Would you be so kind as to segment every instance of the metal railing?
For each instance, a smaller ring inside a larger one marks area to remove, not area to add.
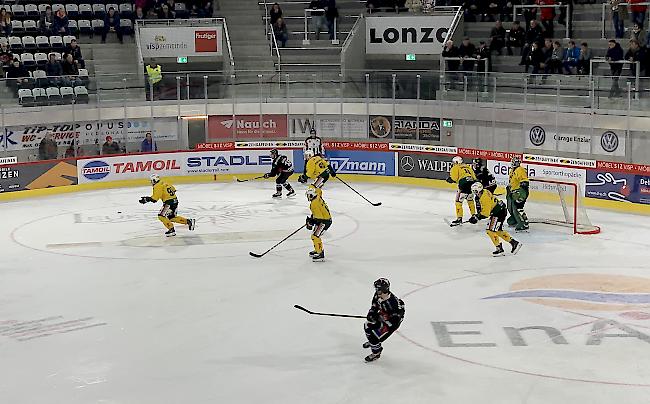
[[[271,40],[270,44],[271,52],[271,56],[273,56],[273,51],[275,50],[277,58],[277,62],[276,69],[278,72],[281,71],[281,58],[279,48],[277,42],[277,38],[276,38],[274,29],[270,22],[267,22],[267,26],[270,26],[270,32],[272,37]]]
[[[310,9],[306,8],[308,9],[304,9],[304,38],[302,42],[303,45],[309,45],[311,42],[308,36],[309,32],[308,25],[308,20],[309,18],[313,19],[310,13],[317,12],[323,12],[325,17],[326,9]],[[331,45],[338,45],[339,43],[337,31],[337,19],[339,18],[334,18],[333,25],[334,37],[331,41]],[[320,36],[320,32],[314,32],[319,36]],[[320,26],[318,26],[317,29],[320,30]],[[308,13],[310,16],[308,17]]]
[[[449,8],[455,11],[453,20],[447,33],[444,40],[443,45],[447,43],[447,41],[451,39],[464,15],[463,12],[463,7],[457,6],[459,7],[448,7]],[[447,7],[439,7],[434,7],[434,12],[444,12]]]
[[[601,23],[601,39],[606,39],[606,29],[607,13],[607,9],[610,8],[610,14],[611,12],[611,6],[609,2],[602,2]],[[646,2],[642,3],[636,3],[632,4],[628,3],[618,3],[619,6],[649,6],[650,2]],[[650,25],[650,13],[646,12],[646,18]],[[629,9],[628,12],[629,14]]]
[[[569,22],[570,20],[569,15],[570,9],[569,11],[570,5],[557,5],[513,5],[513,21],[517,20],[517,9],[541,8],[558,8],[556,9],[566,8],[567,18],[565,22],[565,37],[566,39],[570,38],[570,29]]]
[[[590,66],[590,79],[592,78],[593,72],[594,64],[602,63],[613,64],[634,65],[634,75],[635,83],[633,89],[635,93],[634,94],[635,99],[639,98],[640,85],[641,63],[638,61],[621,60],[615,61],[610,61],[605,58],[593,58],[589,60]]]

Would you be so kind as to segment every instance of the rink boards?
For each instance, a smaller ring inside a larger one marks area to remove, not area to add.
[[[454,188],[444,181],[448,174],[453,156],[462,155],[467,161],[479,157],[487,161],[488,167],[502,187],[508,182],[509,161],[514,156],[520,157],[531,178],[542,177],[577,183],[587,206],[623,210],[627,212],[650,213],[650,166],[600,161],[417,144],[365,142],[330,142],[325,144],[328,159],[337,172],[355,180],[394,183],[441,188]],[[84,190],[143,185],[152,173],[174,178],[176,183],[232,180],[234,175],[241,177],[258,175],[270,171],[271,161],[268,150],[276,147],[291,160],[297,173],[304,171],[302,141],[258,141],[254,142],[229,142],[200,144],[195,151],[165,152],[108,156],[39,162],[0,165],[0,199],[11,199]],[[535,192],[538,198],[545,196],[540,192]]]

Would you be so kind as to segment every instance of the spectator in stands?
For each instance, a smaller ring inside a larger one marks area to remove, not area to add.
[[[198,14],[200,18],[208,18],[213,17],[214,12],[213,10],[213,6],[211,1],[204,1],[201,5],[198,10]]]
[[[170,9],[167,3],[163,3],[165,4],[162,4],[161,8],[158,13],[158,19],[168,20],[175,19],[175,12],[171,10]]]
[[[454,45],[453,40],[448,40],[441,54],[442,58],[455,58],[459,57],[459,52],[458,48]],[[446,62],[446,71],[458,71],[460,64],[460,62],[456,60],[451,60]]]
[[[334,27],[335,21],[338,17],[338,10],[336,6],[336,0],[324,0],[325,17],[327,25],[329,38],[331,40],[335,39],[334,31]]]
[[[137,20],[143,20],[145,19],[145,15],[143,10],[141,7],[137,7],[135,10],[135,15],[134,19]]]
[[[18,58],[14,58],[12,63],[6,70],[7,85],[11,88],[15,90],[21,88],[29,82],[29,71],[25,67],[19,60]]]
[[[465,5],[464,18],[466,22],[477,22],[477,17],[480,13],[479,5],[482,0],[465,0]]]
[[[560,41],[553,41],[552,47],[549,58],[545,61],[546,67],[546,73],[555,74],[562,74],[563,60],[564,52],[561,45]]]
[[[14,58],[13,54],[9,48],[8,44],[7,43],[3,43],[1,44],[0,45],[0,67],[4,68],[10,65],[12,62]]]
[[[141,144],[140,152],[153,152],[158,151],[156,143],[153,141],[151,132],[147,132]]]
[[[544,27],[545,31],[545,38],[554,38],[554,27],[555,7],[542,7],[540,11],[540,18],[541,22]],[[543,6],[555,5],[555,0],[536,0],[535,4]]]
[[[422,12],[422,0],[406,0],[405,5],[409,12],[417,14]]]
[[[158,88],[162,79],[162,69],[160,65],[153,59],[148,63],[150,64],[146,66],[146,70],[148,82],[146,89],[147,96],[147,100],[155,100],[160,96]]]
[[[121,149],[118,143],[114,141],[112,137],[107,135],[105,143],[102,146],[102,154],[105,155],[121,154]]]
[[[578,66],[577,73],[583,75],[588,75],[590,72],[590,61],[592,57],[592,52],[589,48],[587,43],[583,42],[581,45],[579,58],[578,62]]]
[[[59,8],[56,12],[53,21],[52,30],[53,34],[64,35],[70,35],[69,25],[69,21],[68,17],[64,8]]]
[[[148,9],[145,19],[158,19],[158,14],[154,8],[153,7]],[[198,18],[198,15],[197,16]]]
[[[0,29],[5,36],[7,37],[11,35],[12,33],[11,14],[5,8],[1,8],[0,11]]]
[[[278,2],[274,3],[269,12],[270,20],[270,25],[274,25],[276,20],[284,15]]]
[[[115,32],[120,43],[123,43],[123,35],[122,30],[120,24],[120,18],[113,7],[110,7],[105,17],[104,22],[104,27],[102,32],[102,36],[101,43],[105,43],[108,32]],[[163,3],[163,10],[168,6]]]
[[[521,56],[526,39],[526,33],[524,29],[520,25],[520,21],[514,21],[512,24],[507,36],[506,43],[508,55],[513,55],[512,47],[520,48],[520,54]]]
[[[79,146],[77,146],[76,151],[76,156],[75,153],[75,145],[78,144],[76,140],[73,140],[66,150],[65,153],[65,158],[71,158],[83,156],[82,148]]]
[[[78,67],[73,58],[72,54],[67,54],[65,58],[62,63],[62,72],[64,76],[62,79],[62,83],[67,86],[75,87],[76,86],[80,86],[83,84],[79,76],[79,71]]]
[[[279,16],[273,25],[273,31],[276,41],[281,44],[281,47],[286,47],[286,43],[288,39],[288,30],[285,22],[283,18]]]
[[[531,74],[535,75],[539,74],[545,67],[544,61],[545,61],[544,53],[541,50],[538,42],[534,42],[531,47],[531,49],[527,57],[528,60],[526,64],[526,73],[528,70],[528,66],[532,66]]]
[[[632,30],[630,32],[630,39],[632,40],[636,40],[642,48],[646,45],[646,41],[647,37],[645,30],[644,30],[640,27],[638,23],[634,23]]]
[[[63,58],[65,58],[67,54],[71,54],[75,63],[77,64],[79,68],[85,68],[85,62],[82,55],[80,46],[79,47],[76,39],[72,39],[70,43],[66,47]]]
[[[485,0],[486,6],[484,16],[485,14],[485,18],[489,21],[495,21],[500,18],[502,7],[503,0]]]
[[[614,30],[615,38],[623,38],[625,33],[624,22],[627,18],[628,14],[627,10],[627,6],[618,4],[626,1],[618,0],[610,0],[609,2],[610,16]]]
[[[578,63],[580,56],[580,49],[576,45],[575,41],[571,40],[570,39],[568,47],[564,50],[563,61],[563,66],[565,73],[569,75],[573,74],[573,68],[578,68]]]
[[[609,97],[617,97],[621,95],[621,90],[619,86],[619,78],[622,72],[623,64],[621,63],[610,63],[611,77],[613,75],[612,86],[610,90]],[[608,49],[606,55],[606,60],[609,62],[613,62],[620,61],[624,59],[623,51],[620,45],[617,41],[612,39],[608,43]]]
[[[641,5],[638,3],[646,3],[646,0],[629,0],[627,1],[630,5],[631,17],[631,22],[639,24],[640,27],[643,28],[647,7],[645,4]]]
[[[485,72],[485,63],[488,62],[488,71],[492,71],[491,58],[491,49],[487,45],[485,41],[480,41],[479,46],[475,52],[475,58],[478,59],[477,66],[477,72],[481,73]]]
[[[39,31],[42,35],[48,36],[52,34],[52,30],[54,22],[54,15],[51,6],[48,5],[45,10],[45,13],[41,14],[38,25]]]
[[[60,62],[56,58],[55,54],[50,53],[48,62],[45,70],[48,77],[48,81],[50,86],[59,86],[61,79],[63,75],[63,70]]]
[[[645,48],[642,48],[637,40],[632,39],[629,43],[629,47],[624,57],[625,60],[632,62],[639,62],[639,71],[640,75],[644,73],[646,68],[645,64],[646,60],[646,53]],[[636,76],[636,64],[630,65],[630,76]]]
[[[169,10],[173,12],[175,16],[175,12],[176,6],[175,0],[166,0],[165,4],[168,6]]]
[[[315,32],[316,40],[319,40],[321,28],[327,26],[326,20],[325,16],[324,11],[311,11],[311,27]],[[311,0],[308,8],[312,10],[320,10],[324,9],[325,5],[325,0]]]
[[[462,71],[467,72],[474,72],[474,60],[464,60],[467,58],[474,58],[476,51],[476,47],[471,42],[469,37],[465,37],[462,42],[458,48],[458,55],[462,60]]]
[[[495,51],[500,55],[502,55],[502,49],[505,45],[506,30],[502,25],[501,21],[497,20],[494,27],[491,29],[490,38],[490,50]]]
[[[533,43],[543,41],[543,30],[539,23],[535,20],[531,20],[529,24],[529,28],[526,32],[525,40],[525,44],[522,50],[522,57],[520,65],[526,65],[526,73],[528,69],[527,61],[529,61],[528,54],[531,51]]]
[[[58,147],[56,142],[52,139],[52,135],[48,132],[41,141],[39,145],[39,160],[52,160],[58,158]]]

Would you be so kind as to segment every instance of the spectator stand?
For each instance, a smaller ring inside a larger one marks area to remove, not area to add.
[[[517,14],[518,16],[517,10],[520,9],[540,8],[538,9],[549,8],[560,9],[564,8],[566,10],[567,16],[565,24],[565,35],[564,39],[570,39],[570,34],[571,30],[570,23],[571,19],[569,15],[570,13],[570,5],[555,4],[557,5],[523,5],[513,4],[513,14],[512,19],[513,21],[517,20]],[[524,13],[519,13],[522,15]]]
[[[610,3],[608,1],[602,3],[601,20],[601,39],[607,39],[607,30],[606,25],[610,20],[608,17],[608,8],[610,7]],[[627,3],[619,3],[619,6],[623,6],[627,7],[632,6],[650,6],[650,2],[644,2],[642,3],[633,3],[635,4]],[[646,12],[645,20],[649,23],[644,27],[650,27],[650,12]]]
[[[304,38],[302,42],[303,45],[310,45],[311,42],[308,36],[309,29],[308,28],[308,17],[314,12],[323,12],[327,11],[323,9],[314,9],[304,8]],[[339,45],[340,43],[338,39],[337,22],[338,18],[334,18],[333,23],[334,37],[331,41],[331,45]]]

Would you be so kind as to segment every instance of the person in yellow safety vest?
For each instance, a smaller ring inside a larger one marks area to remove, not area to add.
[[[151,93],[151,97],[154,98],[153,96],[158,83],[162,80],[162,69],[160,65],[156,63],[156,62],[153,58],[146,67],[146,71],[148,78],[149,87],[147,90]]]

